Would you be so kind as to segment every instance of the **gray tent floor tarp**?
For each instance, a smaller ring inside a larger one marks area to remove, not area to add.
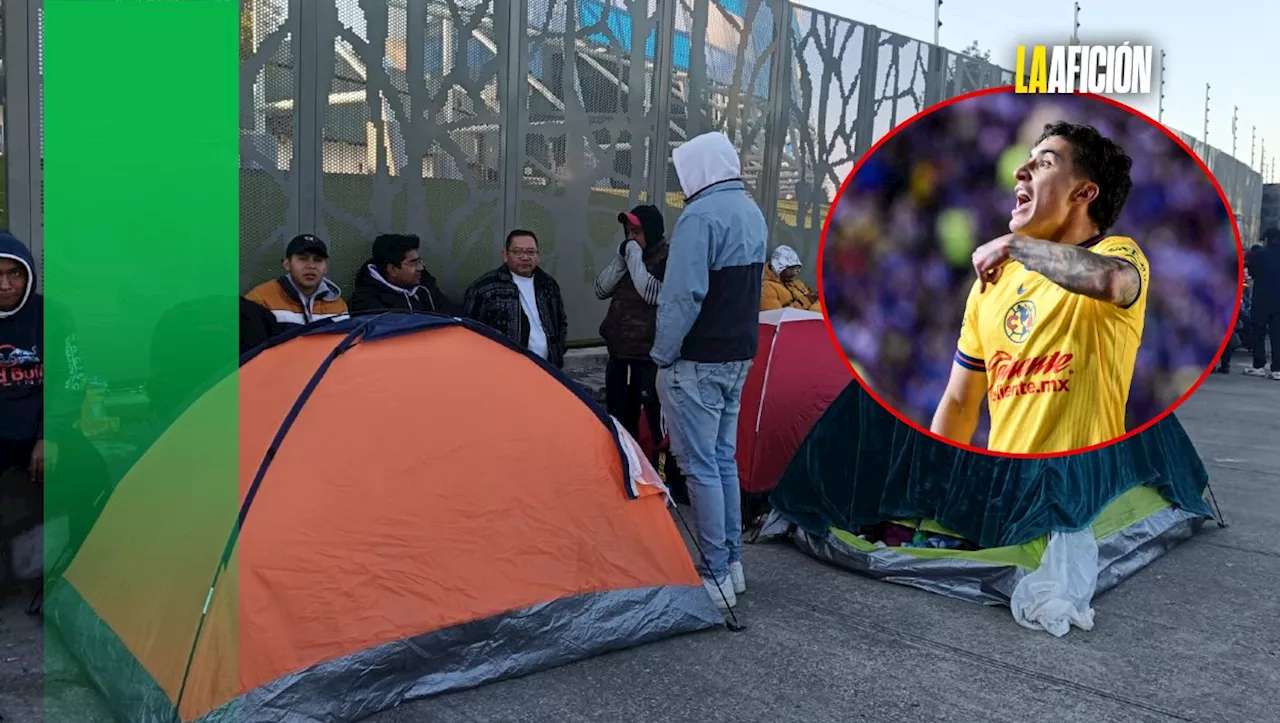
[[[1140,434],[1110,446],[1077,455],[1044,459],[1010,459],[964,451],[932,439],[898,420],[854,381],[829,408],[800,447],[769,499],[773,509],[759,535],[765,539],[788,538],[807,554],[849,570],[888,581],[985,604],[1007,605],[1018,582],[1035,567],[1049,535],[1089,529],[1104,516],[1111,527],[1098,536],[1098,573],[1096,594],[1112,588],[1196,533],[1212,514],[1207,501],[1208,473],[1188,436],[1172,413]],[[912,550],[870,545],[856,537],[858,531],[884,522],[930,525],[974,543],[979,551]]]

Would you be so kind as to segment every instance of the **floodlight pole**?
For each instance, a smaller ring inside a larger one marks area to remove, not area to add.
[[[1162,123],[1163,110],[1164,90],[1165,81],[1164,77],[1165,73],[1165,51],[1162,49],[1160,59],[1160,82],[1159,91],[1158,122]]]
[[[1210,84],[1206,83],[1205,97],[1204,120],[1203,141],[1206,147],[1206,153],[1207,155],[1209,142],[1208,140],[1209,114]]]
[[[1250,156],[1249,167],[1253,170],[1254,164],[1254,156],[1256,140],[1256,125],[1251,126],[1251,137]]]
[[[1237,142],[1237,120],[1238,106],[1233,106],[1233,110],[1231,130],[1232,136],[1231,154],[1233,158],[1236,156]]]
[[[934,34],[933,43],[935,47],[940,47],[940,28],[942,25],[940,18],[940,9],[943,3],[943,0],[935,0],[934,5]]]

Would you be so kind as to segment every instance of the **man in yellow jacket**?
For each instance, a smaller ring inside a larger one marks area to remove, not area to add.
[[[805,283],[798,278],[802,263],[796,251],[791,246],[781,245],[775,249],[765,270],[760,311],[766,311],[784,308],[792,308],[816,311],[821,311],[817,292],[809,289]]]

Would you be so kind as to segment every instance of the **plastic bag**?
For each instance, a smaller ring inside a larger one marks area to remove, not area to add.
[[[664,497],[668,506],[674,505],[669,489],[651,463],[645,456],[639,444],[615,417],[610,417],[623,449],[625,466],[624,473],[634,498],[644,496],[641,485],[657,489]]]
[[[69,536],[68,520],[65,516],[51,519],[47,524],[38,524],[13,538],[10,542],[9,556],[11,568],[9,572],[12,578],[20,582],[26,582],[38,579],[45,574],[45,553],[52,554],[51,561],[57,561],[66,548]]]
[[[37,579],[43,571],[43,525],[37,525],[12,538],[10,542],[10,573],[14,579],[20,582],[26,582]]]
[[[1009,602],[1015,622],[1025,627],[1037,630],[1043,629],[1056,637],[1065,636],[1072,625],[1086,631],[1093,629],[1094,613],[1091,604],[1097,585],[1098,545],[1092,529],[1068,533],[1052,532],[1039,568],[1023,577],[1016,586]]]

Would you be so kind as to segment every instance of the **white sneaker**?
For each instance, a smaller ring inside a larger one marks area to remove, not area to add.
[[[730,564],[729,571],[735,594],[739,595],[746,592],[746,585],[743,565],[741,560]]]
[[[1271,377],[1271,379],[1275,380],[1280,381],[1280,371],[1276,371],[1278,372],[1272,372]]]
[[[703,578],[704,588],[712,599],[718,608],[722,610],[729,608],[735,607],[737,602],[730,575],[717,582],[707,578]]]
[[[1268,371],[1266,367],[1259,368],[1255,368],[1251,366],[1246,366],[1242,372],[1246,375],[1265,378],[1269,376],[1275,376],[1273,375],[1269,375]]]

